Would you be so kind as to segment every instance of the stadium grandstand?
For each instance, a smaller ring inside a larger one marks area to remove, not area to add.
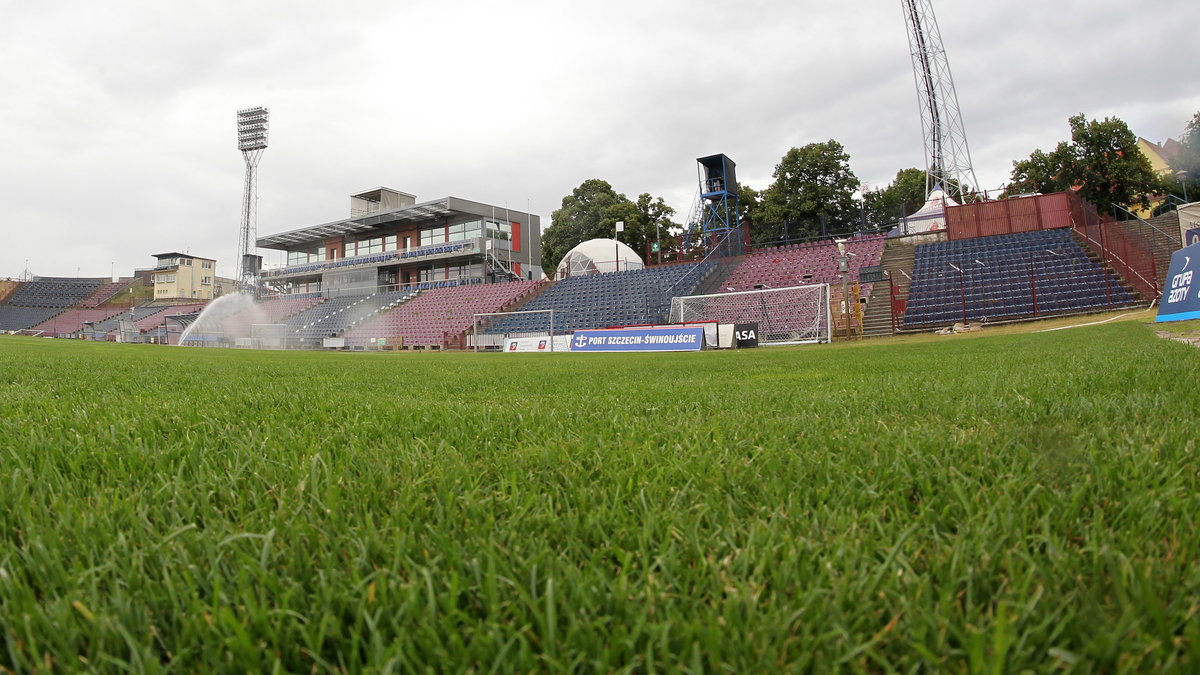
[[[543,282],[519,280],[492,284],[476,284],[417,291],[409,298],[386,311],[381,311],[345,333],[347,347],[360,348],[382,338],[390,344],[411,347],[429,347],[464,346],[465,333],[471,328],[474,314],[498,312],[514,306],[535,291]]]
[[[45,322],[62,313],[67,309],[91,296],[107,279],[85,278],[39,277],[19,284],[8,294],[0,308],[0,330],[11,331],[26,330]]]
[[[911,288],[903,321],[906,327],[941,325],[958,321],[991,321],[1021,317],[1093,311],[1136,304],[1134,295],[1122,285],[1118,277],[1102,268],[1072,237],[1070,229],[1053,229],[925,244],[916,247]]]
[[[905,330],[928,330],[959,322],[1010,321],[1129,307],[1156,297],[1161,285],[1160,259],[1181,241],[1168,236],[1172,223],[1111,222],[1098,218],[1077,196],[1058,194],[946,207],[946,230],[894,236],[867,234],[756,249],[725,258],[712,251],[704,259],[608,271],[589,263],[558,280],[542,280],[537,217],[523,213],[499,218],[502,209],[452,198],[417,204],[413,197],[382,188],[352,197],[352,218],[262,238],[259,244],[285,247],[293,264],[267,272],[263,296],[217,299],[227,309],[186,344],[248,346],[238,340],[269,329],[279,339],[271,345],[295,348],[466,348],[475,334],[518,336],[547,331],[550,310],[554,311],[554,333],[672,322],[673,303],[679,302],[680,321],[760,322],[764,334],[779,333],[779,343],[814,333],[813,321],[828,320],[826,335],[883,335]],[[0,329],[57,337],[175,344],[189,327],[203,322],[207,303],[181,299],[114,306],[134,279],[39,278],[0,286]],[[845,288],[864,310],[846,315],[838,307]],[[476,315],[502,314],[476,326]],[[1147,230],[1165,241],[1145,240]]]
[[[959,322],[995,322],[1094,312],[1131,306],[1157,298],[1161,288],[1154,250],[1180,247],[1177,239],[1174,244],[1147,241],[1142,230],[1161,231],[1144,222],[1124,222],[1101,218],[1090,204],[1072,192],[964,204],[946,208],[947,230],[931,236],[915,236],[913,242],[890,240],[882,265],[892,273],[890,295],[891,330],[923,330]],[[883,316],[888,303],[881,302],[876,311]]]
[[[32,326],[31,330],[39,331],[45,336],[66,338],[77,337],[86,324],[102,322],[118,315],[128,308],[122,307],[81,307],[69,309],[39,324]]]

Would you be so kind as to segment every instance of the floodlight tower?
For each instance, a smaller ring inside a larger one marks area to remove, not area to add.
[[[245,289],[257,288],[261,266],[261,259],[256,253],[257,181],[257,167],[262,154],[267,146],[269,110],[265,107],[260,106],[237,111],[238,147],[242,154],[246,165],[240,229],[238,260],[238,285]]]
[[[926,194],[930,192],[934,185],[941,185],[948,195],[962,202],[964,188],[978,188],[971,161],[966,137],[951,72],[932,5],[932,0],[902,0],[921,115],[926,159]]]

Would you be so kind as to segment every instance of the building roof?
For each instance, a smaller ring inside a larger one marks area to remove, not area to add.
[[[384,192],[390,192],[409,197],[413,197],[415,200],[415,195],[384,186],[379,186],[361,191],[353,194],[352,197],[360,197],[376,196],[380,195]]]
[[[535,222],[538,217],[523,211],[488,205],[460,198],[450,196],[439,199],[329,222],[258,238],[256,244],[260,248],[282,249],[322,241],[328,238],[368,232],[388,223],[414,223],[458,215],[486,216],[492,214],[498,216],[503,212],[506,218]]]
[[[389,222],[420,222],[433,218],[453,215],[457,211],[450,206],[450,197],[406,206],[397,209],[377,212],[352,218],[339,220],[289,231],[283,233],[261,237],[257,241],[257,246],[263,248],[284,248],[328,238],[369,231]]]
[[[164,253],[152,254],[152,256],[158,259],[175,257],[179,257],[195,259],[208,260],[213,261],[213,259],[180,252],[168,252]]]

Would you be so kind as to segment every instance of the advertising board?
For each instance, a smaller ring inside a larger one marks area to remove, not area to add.
[[[671,328],[640,328],[605,330],[588,330],[576,331],[571,338],[571,352],[659,351],[699,351],[704,343],[704,329],[701,325]]]
[[[1200,242],[1178,250],[1173,253],[1156,320],[1158,322],[1168,322],[1200,318],[1200,283],[1196,283],[1196,272],[1200,264]]]

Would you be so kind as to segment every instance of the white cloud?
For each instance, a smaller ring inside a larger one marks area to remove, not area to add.
[[[0,205],[5,245],[0,250],[0,276],[18,274],[28,265],[34,273],[101,275],[151,265],[151,253],[184,248],[220,259],[228,276],[236,249],[243,166],[234,144],[234,111],[260,103],[272,109],[271,143],[260,166],[259,232],[265,234],[344,217],[353,191],[385,184],[430,199],[450,194],[541,214],[544,224],[564,196],[586,178],[601,177],[632,197],[643,191],[662,196],[684,216],[695,192],[695,158],[720,151],[732,156],[745,183],[764,188],[779,157],[791,146],[834,138],[846,146],[857,175],[872,186],[887,183],[898,169],[923,163],[911,64],[898,1],[846,4],[765,0],[742,3],[613,1],[608,3],[433,1],[397,3],[9,3],[0,32],[0,60],[17,66],[0,71],[6,101],[0,112]],[[991,187],[1005,181],[1012,161],[1065,139],[1069,114],[1116,115],[1153,141],[1178,134],[1200,104],[1189,30],[1200,16],[1200,8],[1166,0],[1129,4],[1120,0],[986,3],[945,0],[936,5],[980,182]]]

